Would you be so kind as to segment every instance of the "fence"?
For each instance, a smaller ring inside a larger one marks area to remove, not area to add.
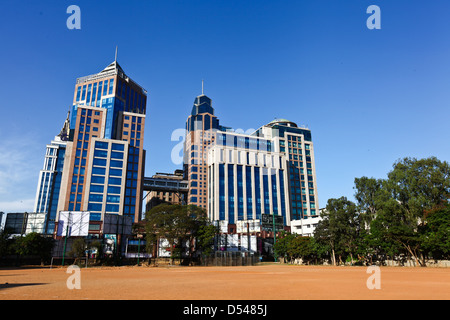
[[[256,254],[252,253],[244,252],[220,251],[216,251],[213,255],[209,256],[202,256],[200,264],[203,266],[251,266],[257,264],[260,260],[260,256]]]

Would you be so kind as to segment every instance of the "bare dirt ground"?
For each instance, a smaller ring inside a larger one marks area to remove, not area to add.
[[[366,267],[300,266],[268,264],[254,266],[240,267],[114,267],[79,268],[81,289],[69,289],[66,282],[73,274],[67,272],[67,267],[51,268],[34,268],[0,269],[0,300],[158,300],[382,300],[450,300],[450,268],[380,267],[380,289],[368,289],[367,280],[371,276]]]

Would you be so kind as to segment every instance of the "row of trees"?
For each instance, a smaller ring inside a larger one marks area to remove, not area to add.
[[[12,237],[8,230],[0,230],[0,259],[9,256],[16,256],[17,258],[27,256],[38,257],[42,263],[48,263],[51,258],[51,253],[54,243],[52,238],[45,237],[37,233],[30,233],[22,237]]]
[[[312,238],[304,238],[297,235],[284,234],[274,247],[278,254],[288,260],[300,258],[307,261],[322,259],[328,259],[334,264],[345,262],[356,263],[371,263],[387,260],[413,260],[418,265],[424,266],[428,259],[449,259],[450,255],[450,165],[433,157],[425,159],[405,158],[394,163],[393,170],[389,172],[386,179],[378,179],[365,177],[355,178],[355,203],[344,197],[328,200],[326,209],[322,214],[322,219],[316,228]]]

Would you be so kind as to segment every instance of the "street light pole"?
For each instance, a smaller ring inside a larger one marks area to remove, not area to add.
[[[69,233],[70,216],[70,210],[68,213],[67,222],[66,231],[66,235],[64,243],[63,253],[62,262],[62,266],[64,266],[66,250],[67,240]]]
[[[277,256],[275,248],[276,241],[276,237],[275,220],[275,213],[273,213],[273,232],[274,242],[273,247],[274,257],[275,263],[277,260]]]

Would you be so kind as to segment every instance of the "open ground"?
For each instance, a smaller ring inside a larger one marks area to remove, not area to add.
[[[0,300],[147,300],[383,300],[450,300],[450,268],[380,267],[380,289],[368,289],[367,281],[371,274],[367,272],[367,267],[299,266],[291,265],[265,264],[253,266],[213,267],[108,267],[80,268],[80,289],[69,289],[66,282],[73,273],[67,273],[67,267],[51,268],[16,268],[0,269]]]

